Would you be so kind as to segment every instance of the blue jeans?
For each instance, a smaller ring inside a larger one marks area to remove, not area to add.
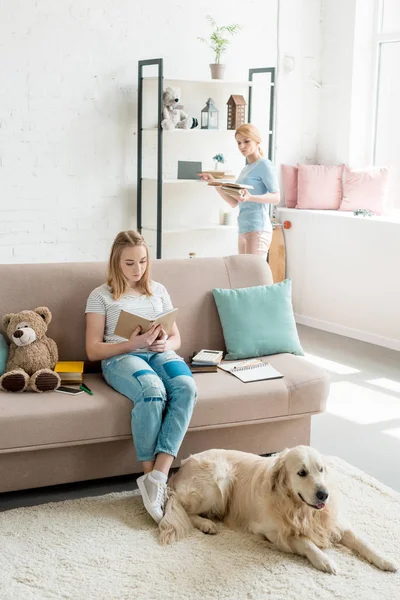
[[[102,361],[102,369],[104,378],[109,385],[134,403],[131,415],[131,428],[138,461],[153,461],[158,453],[165,453],[176,457],[190,421],[197,396],[195,382],[189,368],[181,357],[171,350],[163,353],[144,351],[116,356]]]

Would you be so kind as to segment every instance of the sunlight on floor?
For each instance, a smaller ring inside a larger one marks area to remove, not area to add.
[[[310,362],[326,370],[337,374],[346,375],[352,374],[361,372],[359,370],[337,362],[333,361],[314,355],[305,352],[305,358]]]
[[[372,390],[357,384],[346,382],[337,382],[332,384],[327,406],[327,412],[354,422],[360,424],[369,424],[382,422],[400,418],[400,399],[387,393],[376,390]]]
[[[398,438],[400,441],[400,428],[395,428],[397,429],[388,429],[381,432],[392,437]]]
[[[395,381],[390,379],[384,378],[376,378],[378,379],[373,379],[365,381],[368,383],[391,391],[398,392],[400,393],[400,381]]]

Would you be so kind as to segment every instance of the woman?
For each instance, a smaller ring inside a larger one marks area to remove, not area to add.
[[[239,214],[238,219],[239,233],[238,246],[239,254],[255,254],[267,258],[268,252],[272,237],[272,227],[269,215],[269,204],[279,204],[280,200],[279,186],[274,168],[271,162],[263,157],[263,152],[260,147],[261,137],[257,128],[251,124],[243,124],[236,130],[235,137],[239,150],[246,159],[246,165],[235,183],[253,186],[251,190],[241,189],[239,196],[232,197],[218,187],[214,188],[231,207],[236,207],[239,203]],[[216,181],[209,173],[202,174],[202,179],[209,182]]]
[[[148,248],[142,236],[134,231],[122,231],[115,238],[110,255],[107,282],[92,291],[88,298],[86,309],[86,352],[90,361],[101,360],[103,375],[107,383],[134,403],[131,419],[131,427],[137,458],[142,462],[144,474],[137,481],[146,509],[157,523],[162,519],[168,474],[172,463],[177,454],[189,424],[196,398],[196,387],[191,371],[182,358],[176,354],[181,344],[179,329],[175,323],[171,335],[167,337],[159,324],[142,335],[138,327],[128,341],[115,335],[114,331],[121,309],[153,320],[158,314],[173,308],[168,292],[162,284],[150,280]]]

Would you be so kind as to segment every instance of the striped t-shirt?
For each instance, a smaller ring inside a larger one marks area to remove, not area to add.
[[[134,296],[127,293],[117,300],[113,299],[109,286],[105,283],[92,291],[88,298],[85,313],[97,313],[105,316],[104,342],[113,343],[118,343],[126,340],[114,334],[119,315],[121,310],[135,314],[150,320],[154,319],[160,314],[172,309],[173,307],[170,297],[166,289],[162,284],[152,281],[151,288],[153,295],[149,297],[144,294],[138,296]]]

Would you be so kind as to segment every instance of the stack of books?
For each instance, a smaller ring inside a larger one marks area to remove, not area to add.
[[[222,351],[204,349],[194,355],[191,361],[190,368],[193,373],[202,373],[217,372],[218,366],[222,360],[223,356],[223,351]]]
[[[61,379],[61,385],[76,384],[82,384],[83,380],[84,362],[82,361],[59,361],[56,365],[54,371],[58,373]]]

